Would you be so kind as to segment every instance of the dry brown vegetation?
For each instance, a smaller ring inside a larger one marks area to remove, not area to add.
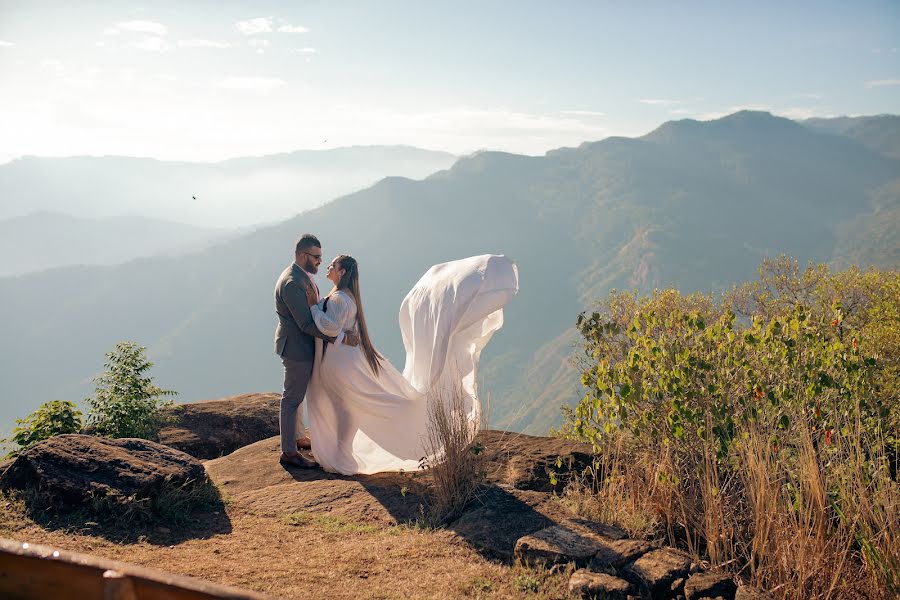
[[[483,447],[475,438],[482,427],[485,413],[479,412],[477,420],[470,419],[466,411],[466,394],[457,377],[457,383],[449,390],[434,390],[428,397],[428,424],[425,448],[429,456],[422,465],[429,470],[430,482],[428,491],[429,505],[428,521],[438,525],[448,522],[459,516],[467,504],[475,498],[485,479]]]
[[[580,321],[587,348],[585,378],[589,394],[569,417],[563,434],[594,443],[595,464],[579,482],[572,482],[564,501],[581,514],[621,526],[636,535],[656,537],[690,551],[696,559],[731,571],[744,580],[781,598],[895,598],[900,591],[900,485],[897,480],[900,346],[900,273],[851,270],[833,274],[820,265],[803,270],[783,259],[763,264],[760,281],[744,285],[722,301],[703,295],[684,296],[670,289],[646,298],[614,293],[605,307]],[[747,317],[736,323],[733,310]]]
[[[277,518],[227,506],[223,514],[197,514],[192,522],[178,529],[162,526],[108,525],[75,517],[37,522],[25,516],[23,506],[11,499],[0,499],[0,536],[90,554],[263,592],[279,598],[317,598],[326,595],[330,598],[516,598],[545,599],[566,598],[567,574],[505,565],[485,559],[462,540],[447,531],[418,528],[414,526],[360,523],[338,516],[289,513]],[[229,523],[227,531],[212,533],[223,519]]]

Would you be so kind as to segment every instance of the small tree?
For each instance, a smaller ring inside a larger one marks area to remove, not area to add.
[[[175,396],[176,392],[159,388],[152,383],[152,377],[145,375],[154,364],[146,359],[145,348],[130,342],[119,342],[113,352],[107,354],[106,371],[94,380],[97,385],[95,397],[85,400],[89,406],[88,423],[98,435],[114,438],[132,437],[149,438],[157,431],[160,420],[160,409],[171,404],[171,400],[162,400],[162,396]]]
[[[73,402],[55,400],[41,405],[37,410],[25,418],[16,420],[17,427],[13,429],[10,440],[18,446],[9,455],[14,456],[41,441],[60,434],[76,433],[80,431],[82,426],[81,412],[77,410]]]

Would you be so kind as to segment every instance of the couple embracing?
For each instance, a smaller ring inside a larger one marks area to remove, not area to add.
[[[442,401],[451,393],[463,393],[465,417],[476,427],[482,412],[476,391],[476,372],[481,350],[503,321],[502,308],[518,290],[518,273],[515,264],[503,255],[483,255],[435,265],[428,270],[407,295],[400,308],[400,328],[406,352],[406,364],[402,374],[374,348],[367,329],[360,290],[360,265],[354,257],[340,254],[327,265],[327,276],[335,288],[323,299],[313,278],[323,261],[322,247],[317,237],[305,233],[295,245],[294,260],[279,277],[274,291],[278,321],[274,346],[284,365],[284,391],[280,407],[281,464],[347,474],[360,474],[417,469],[422,458],[440,449],[427,447],[428,401]],[[301,404],[306,397],[310,436],[303,438]]]

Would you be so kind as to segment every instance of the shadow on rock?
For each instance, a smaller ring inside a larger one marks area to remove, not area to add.
[[[515,546],[519,538],[555,524],[560,519],[569,516],[548,494],[540,492],[517,490],[499,485],[491,485],[482,491],[476,499],[469,504],[463,514],[446,528],[464,540],[486,558],[501,561],[508,564],[513,563]]]
[[[282,516],[300,512],[313,513],[326,513],[353,521],[388,526],[415,521],[420,517],[423,503],[422,478],[400,473],[383,473],[374,475],[344,476],[315,469],[288,467],[279,464],[280,444],[277,436],[239,449],[228,456],[206,462],[205,467],[210,477],[226,495],[234,508],[259,515]]]
[[[142,538],[152,541],[158,533],[182,538],[205,537],[232,530],[218,489],[210,482],[202,464],[187,454],[148,440],[130,438],[113,440],[84,435],[61,435],[43,441],[23,452],[0,472],[0,491],[21,499],[27,515],[45,528],[73,530],[123,541]]]
[[[48,530],[100,537],[116,543],[146,542],[154,545],[167,546],[194,539],[207,539],[217,535],[232,533],[232,525],[225,508],[225,503],[214,486],[207,483],[192,491],[193,501],[183,502],[171,507],[137,506],[130,508],[123,506],[112,507],[104,503],[74,507],[65,507],[49,502],[46,497],[30,494],[22,495],[26,513],[35,523]]]

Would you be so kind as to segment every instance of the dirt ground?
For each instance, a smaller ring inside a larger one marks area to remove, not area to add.
[[[39,524],[24,516],[18,503],[4,501],[0,513],[0,536],[80,552],[259,591],[280,598],[567,598],[565,573],[555,574],[487,560],[451,532],[422,530],[409,526],[360,525],[339,517],[325,517],[308,513],[290,513],[277,517],[257,516],[230,506],[221,514],[200,514],[197,520],[176,533],[168,528],[129,528],[126,532],[88,522],[46,522]],[[230,530],[215,533],[226,521]]]
[[[0,496],[0,537],[103,557],[266,593],[276,598],[525,598],[536,599],[567,598],[568,572],[531,569],[486,551],[459,530],[419,528],[412,517],[417,500],[411,489],[401,491],[402,480],[347,478],[312,472],[290,472],[277,465],[277,444],[270,439],[239,450],[227,457],[205,463],[222,496],[222,502],[206,512],[194,513],[181,524],[97,523],[85,514],[68,515],[26,514],[23,503]],[[557,503],[547,493],[523,492],[525,499],[531,496],[544,498],[532,508],[513,498],[507,498],[515,507],[527,509],[535,519],[546,519]],[[494,505],[498,516],[488,517],[500,527],[505,508]],[[491,531],[490,523],[480,523],[476,532]]]

